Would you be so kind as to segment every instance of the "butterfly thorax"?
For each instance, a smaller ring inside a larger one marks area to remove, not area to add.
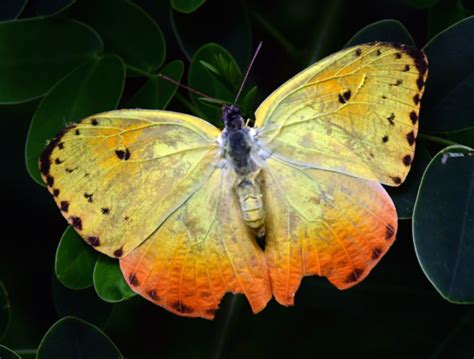
[[[256,142],[250,128],[244,125],[244,121],[237,106],[232,105],[228,106],[223,106],[223,114],[222,119],[225,125],[225,128],[222,134],[224,153],[224,157],[226,161],[235,173],[234,189],[239,201],[243,219],[248,226],[256,231],[257,235],[262,237],[265,232],[264,225],[265,214],[261,190],[261,182],[260,169],[256,147]]]

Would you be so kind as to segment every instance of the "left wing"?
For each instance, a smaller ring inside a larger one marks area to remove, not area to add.
[[[173,213],[142,245],[120,260],[121,269],[131,288],[145,298],[178,315],[212,319],[225,292],[241,293],[245,294],[254,312],[259,312],[265,307],[272,295],[264,255],[256,243],[248,227],[243,223],[235,195],[232,190],[233,174],[227,169],[216,169],[190,199]]]
[[[267,212],[265,253],[274,296],[279,303],[285,305],[293,305],[294,296],[304,275],[315,275],[324,276],[339,289],[349,288],[363,280],[386,252],[393,243],[397,229],[397,214],[392,201],[382,186],[378,183],[332,172],[300,167],[270,157],[262,171],[264,179],[263,194]]]

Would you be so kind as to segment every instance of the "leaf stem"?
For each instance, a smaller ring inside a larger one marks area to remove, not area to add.
[[[37,353],[37,349],[12,349],[14,352],[20,355],[33,355]]]
[[[230,327],[231,322],[235,312],[240,298],[236,295],[233,295],[231,299],[225,315],[223,324],[221,328],[216,347],[215,352],[213,358],[216,359],[221,359],[227,339],[229,335]]]
[[[176,91],[175,98],[191,112],[195,115],[201,117],[201,118],[205,118],[205,114],[196,106],[193,103],[186,99],[187,98],[180,93]]]
[[[420,133],[418,137],[423,140],[424,140],[441,144],[450,146],[451,145],[457,145],[459,144],[455,142],[447,139],[436,136]]]
[[[126,67],[128,70],[132,70],[132,71],[137,73],[145,77],[149,77],[148,78],[152,76],[152,74],[144,70],[138,68],[134,66],[127,64]]]

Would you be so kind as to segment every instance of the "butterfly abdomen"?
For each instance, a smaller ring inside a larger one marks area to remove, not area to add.
[[[238,197],[243,219],[247,226],[256,231],[258,236],[263,236],[265,232],[264,225],[265,217],[265,213],[258,173],[256,173],[249,177],[239,178],[236,188],[236,193]]]

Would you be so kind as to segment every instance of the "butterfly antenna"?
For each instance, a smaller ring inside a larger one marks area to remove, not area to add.
[[[243,89],[245,83],[247,79],[251,69],[258,54],[260,50],[262,45],[262,41],[260,41],[249,64],[238,92],[234,101],[234,103],[236,103]]]
[[[213,100],[218,103],[222,102],[224,102],[220,100],[212,97],[204,93],[192,88],[185,85],[167,76],[160,73],[159,72],[158,76],[180,87],[199,95],[209,99]]]

